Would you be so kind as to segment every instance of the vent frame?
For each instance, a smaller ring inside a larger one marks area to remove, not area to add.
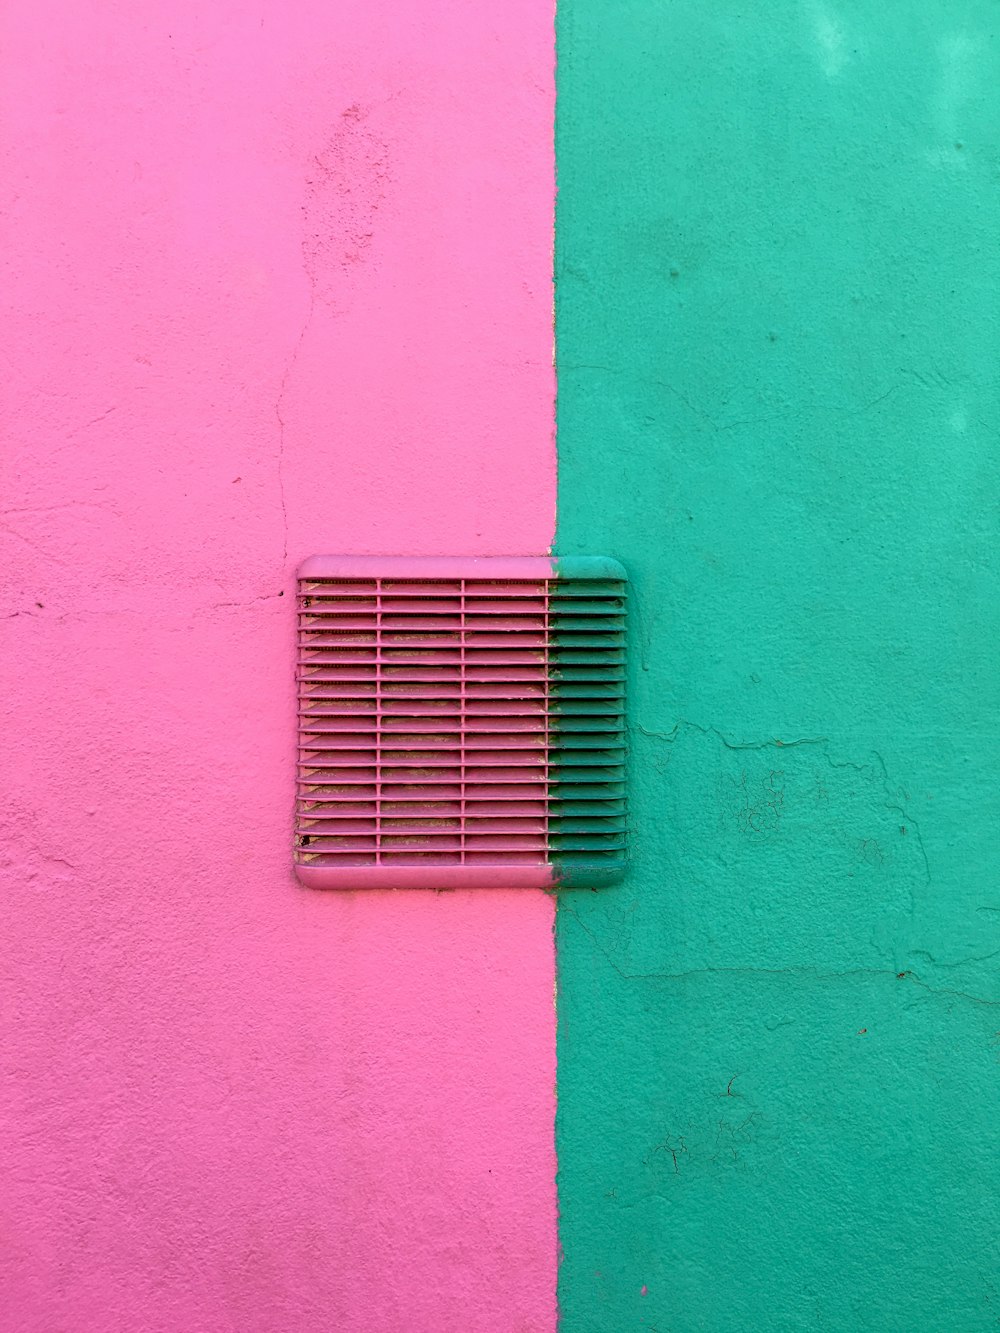
[[[625,727],[626,571],[608,557],[404,557],[312,556],[298,570],[298,761],[294,866],[301,883],[319,888],[595,887],[617,881],[625,870]]]

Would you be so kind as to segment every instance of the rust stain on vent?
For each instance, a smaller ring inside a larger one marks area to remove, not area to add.
[[[618,879],[624,867],[624,571],[608,559],[312,557],[299,570],[298,605],[299,765],[296,825],[296,868],[300,880],[313,887],[542,887],[558,883],[601,884]]]

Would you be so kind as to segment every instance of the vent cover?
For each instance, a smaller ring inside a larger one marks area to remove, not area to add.
[[[625,869],[624,730],[625,572],[616,561],[604,558],[395,558],[316,556],[300,567],[298,591],[299,760],[295,860],[301,882],[319,888],[600,885],[615,881]]]

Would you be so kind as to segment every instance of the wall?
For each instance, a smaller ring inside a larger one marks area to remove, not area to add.
[[[13,0],[3,13],[3,256],[5,433],[0,548],[2,565],[3,887],[0,1305],[8,1332],[389,1329],[432,1333],[550,1329],[555,1291],[553,904],[543,893],[324,895],[299,889],[290,874],[293,568],[311,552],[547,552],[554,507],[551,340],[552,22],[548,6],[525,0],[487,7],[455,3],[145,4]]]
[[[997,879],[998,627],[997,508],[1000,78],[996,5],[974,0],[721,3],[565,0],[559,9],[557,284],[560,554],[599,549],[623,558],[634,578],[632,704],[634,863],[621,889],[564,894],[558,911],[561,1305],[565,1330],[986,1330],[1000,1319],[996,1127],[1000,1120],[1000,886]]]

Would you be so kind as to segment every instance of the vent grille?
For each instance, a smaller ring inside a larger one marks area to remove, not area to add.
[[[300,879],[316,887],[544,886],[555,883],[607,883],[619,877],[624,867],[625,813],[624,758],[625,581],[620,565],[606,559],[414,559],[314,557],[301,568],[298,592],[299,769],[295,859]]]

